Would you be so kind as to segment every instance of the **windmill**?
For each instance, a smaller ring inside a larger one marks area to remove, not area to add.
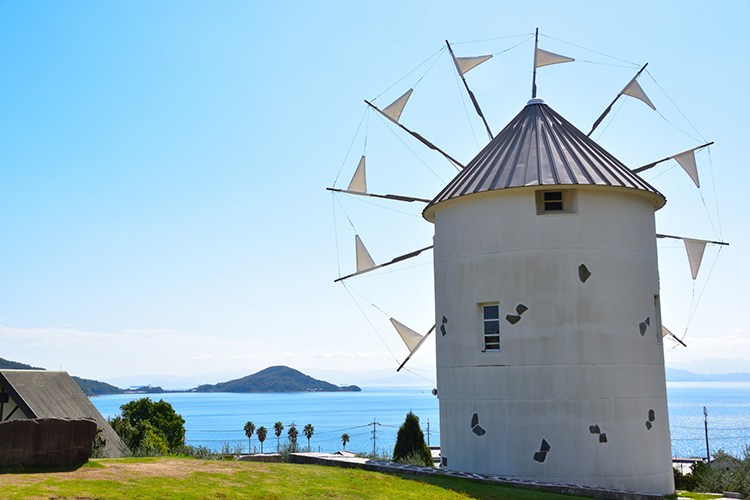
[[[670,331],[662,326],[656,238],[678,238],[655,233],[655,212],[666,204],[666,198],[637,173],[674,158],[699,186],[694,153],[710,142],[637,169],[630,169],[589,137],[613,106],[614,101],[586,135],[537,97],[536,72],[540,67],[574,60],[539,48],[536,32],[531,101],[494,137],[463,74],[490,57],[458,59],[446,45],[477,112],[482,117],[490,142],[465,166],[399,121],[412,89],[383,110],[366,103],[421,143],[443,155],[460,171],[427,205],[421,215],[435,227],[434,244],[377,265],[356,235],[357,271],[337,280],[344,280],[395,264],[433,249],[436,324],[423,336],[391,317],[391,321],[410,351],[399,370],[434,331],[443,468],[532,480],[663,494],[674,492],[662,340]],[[367,192],[362,158],[346,193],[411,202],[426,201],[401,195],[375,195]],[[681,238],[685,243],[694,280],[706,245],[725,242]],[[616,97],[630,96],[654,107],[637,81],[645,65]]]

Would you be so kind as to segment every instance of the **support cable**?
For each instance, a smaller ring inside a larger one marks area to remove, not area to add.
[[[358,135],[362,124],[365,118],[370,113],[369,107],[367,107],[361,119],[347,151],[343,161],[333,183],[334,187],[345,165],[351,150],[356,139]],[[365,145],[366,143],[366,136],[365,138]]]
[[[722,225],[721,223],[720,212],[718,204],[718,199],[716,191],[716,184],[715,180],[710,146],[707,150],[709,161],[709,165],[711,176],[713,192],[718,226],[719,230],[719,239],[724,242]]]
[[[490,41],[502,40],[506,39],[524,37],[528,37],[524,41],[519,43],[524,43],[524,42],[534,38],[534,33],[522,33],[524,34],[512,35],[506,36],[474,40],[459,42],[454,42],[453,45],[469,44],[478,43],[482,43]]]
[[[429,165],[420,158],[403,140],[390,125],[383,116],[377,115],[380,120],[385,124],[387,128],[418,161],[426,168],[437,178],[444,183],[448,183],[438,175],[434,170],[429,167]],[[450,164],[460,171],[461,169],[449,161]]]
[[[620,101],[618,106],[614,113],[611,115],[605,126],[598,135],[596,139],[597,144],[601,138],[608,128],[612,123],[617,115],[619,113],[623,106],[625,101],[623,100],[621,101]]]
[[[597,51],[578,45],[559,39],[553,37],[548,35],[541,34],[543,37],[560,42],[561,43],[569,45],[606,57],[638,67],[640,66],[640,64],[629,61]]]
[[[372,100],[374,101],[386,93],[413,73],[423,65],[427,63],[431,59],[437,55],[441,52],[445,50],[445,46],[441,46],[440,49],[435,52],[409,72],[397,81],[387,88]],[[423,74],[422,78],[425,76]]]
[[[704,142],[708,142],[693,124],[676,104],[666,92],[659,84],[647,69],[646,72],[651,78],[657,86],[677,110],[686,121]]]
[[[461,84],[459,80],[459,76],[458,71],[454,73],[460,99],[464,109],[467,121],[469,125],[477,150],[480,149],[472,123],[470,117],[463,93],[461,89]]]
[[[357,307],[365,318],[368,323],[373,330],[391,355],[396,363],[396,364],[400,364],[398,359],[385,341],[369,318],[354,297],[351,293],[346,283],[342,281],[342,285],[347,292],[350,296]]]

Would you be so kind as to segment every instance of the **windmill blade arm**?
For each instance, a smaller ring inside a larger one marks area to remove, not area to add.
[[[680,240],[684,240],[687,238],[677,236],[662,234],[656,234],[656,237],[661,239],[666,238]],[[698,241],[703,241],[706,243],[718,245],[729,246],[729,243],[725,242],[718,241],[704,240],[700,240]]]
[[[671,159],[682,154],[692,151],[696,151],[703,148],[714,144],[714,141],[711,141],[695,148],[690,149],[681,153],[676,154],[656,161],[638,168],[631,171],[634,173],[639,173],[646,170],[652,168],[658,164]]]
[[[666,327],[662,324],[662,335],[663,337],[668,336],[670,337],[677,342],[685,347],[687,347],[687,345],[673,333]]]
[[[473,93],[470,89],[453,51],[447,39],[446,44],[448,48],[453,61],[457,71],[467,91],[476,111],[478,115],[482,120],[484,124],[490,140],[493,140],[493,135],[485,118]]]
[[[644,71],[648,64],[646,63],[615,98],[602,114],[595,122],[592,127],[591,131],[587,135],[589,138],[594,131],[598,126],[599,126],[601,122],[611,110],[612,107],[628,88],[640,75]]]
[[[411,358],[414,353],[419,349],[424,342],[435,329],[437,325],[433,325],[431,329],[425,334],[419,343],[409,354],[406,358],[396,370],[398,373],[403,367]]]
[[[431,200],[421,198],[390,194],[385,194],[385,195],[370,193],[341,189],[332,188],[325,188],[330,191],[338,192],[355,195],[373,197],[408,202],[417,202],[430,203]]]
[[[606,116],[610,111],[612,107],[619,98],[621,94],[618,94],[618,95],[615,99],[605,110],[594,123],[591,130],[587,135],[587,137],[590,137],[591,135],[601,122]]]
[[[462,169],[466,167],[429,141],[417,133],[412,131],[397,121],[368,101],[366,99],[364,102],[390,121],[392,122],[408,133],[428,147],[440,153],[450,161]]]
[[[348,275],[334,280],[334,282],[338,282],[356,276],[370,272],[399,262],[417,256],[426,250],[432,249],[434,245],[431,245],[418,250],[395,258],[388,262],[371,267]]]

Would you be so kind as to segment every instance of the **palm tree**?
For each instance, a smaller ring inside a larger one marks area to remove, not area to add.
[[[313,435],[314,431],[314,426],[311,424],[306,424],[303,429],[303,432],[308,441],[308,453],[310,450],[310,440]]]
[[[343,433],[341,437],[343,447],[344,451],[345,449],[346,444],[350,441],[350,437],[347,433]]]
[[[277,452],[280,448],[280,443],[279,439],[282,432],[284,428],[283,424],[279,421],[274,424],[274,430],[275,434],[277,437]]]
[[[249,421],[245,424],[244,429],[244,431],[249,440],[249,447],[248,452],[252,454],[251,437],[255,431],[255,426],[253,422]]]
[[[257,435],[259,442],[260,440],[261,448],[261,455],[263,452],[263,442],[265,441],[267,433],[267,429],[263,426],[262,426],[257,429]]]
[[[289,440],[292,445],[296,445],[297,438],[298,434],[298,431],[294,423],[292,423],[288,431],[288,436]]]

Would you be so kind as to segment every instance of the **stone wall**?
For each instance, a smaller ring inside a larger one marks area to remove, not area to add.
[[[83,419],[72,420],[68,419],[46,418],[44,419],[31,419],[0,422],[0,467],[26,466],[31,465],[56,466],[79,464],[86,462],[91,455],[92,444],[97,428],[95,420]]]

